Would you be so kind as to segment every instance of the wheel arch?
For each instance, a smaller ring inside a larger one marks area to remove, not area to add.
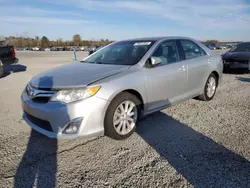
[[[144,110],[144,101],[142,96],[137,90],[133,89],[125,89],[127,90],[123,90],[122,92],[126,92],[130,93],[134,95],[140,100],[141,104],[142,110]]]
[[[129,89],[124,89],[117,92],[112,95],[113,96],[109,98],[109,100],[110,102],[114,100],[117,96],[123,92],[127,92],[135,96],[140,100],[141,104],[141,108],[142,112],[144,111],[145,107],[145,99],[144,99],[142,94],[137,90],[136,89],[128,88]]]
[[[217,83],[217,87],[220,81],[220,77],[218,72],[216,71],[212,71],[211,73],[215,75],[217,80],[217,81],[216,85]]]
[[[142,96],[137,90],[133,89],[124,89],[119,92],[115,93],[109,100],[110,102],[107,109],[105,113],[104,122],[104,129],[105,135],[106,135],[117,140],[119,140],[124,139],[128,137],[134,132],[135,128],[135,125],[133,129],[133,130],[128,133],[125,135],[121,135],[114,130],[113,125],[111,127],[111,118],[113,122],[113,119],[114,115],[112,115],[113,117],[110,116],[110,112],[113,113],[115,113],[115,109],[117,108],[117,104],[119,105],[121,101],[123,101],[125,99],[126,101],[126,96],[130,96],[130,98],[132,94],[133,96],[134,101],[136,96],[136,99],[137,97],[135,105],[141,106],[140,111],[138,111],[138,120],[141,116],[141,113],[144,105]],[[123,96],[122,100],[121,99],[120,101],[119,96]],[[114,103],[111,102],[113,101]],[[110,111],[109,109],[110,107]]]
[[[210,72],[206,78],[200,91],[200,93],[201,95],[206,84],[208,78],[212,73],[216,76],[217,80],[217,88],[220,80],[220,75],[219,74],[215,69],[214,71]]]

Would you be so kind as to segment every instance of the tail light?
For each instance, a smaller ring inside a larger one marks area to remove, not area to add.
[[[12,57],[15,57],[16,55],[14,48],[11,48],[12,52]]]

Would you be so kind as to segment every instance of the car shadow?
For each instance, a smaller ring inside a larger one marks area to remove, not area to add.
[[[51,188],[56,187],[57,160],[58,143],[57,139],[52,139],[39,133],[32,128],[26,150],[19,164],[15,174],[14,183],[14,188],[33,187],[35,186],[39,188],[49,187]],[[45,82],[50,89],[53,85],[53,77],[44,77],[39,80],[39,84]],[[39,124],[40,126],[44,126],[43,124]],[[36,122],[40,122],[37,119]]]
[[[36,182],[38,188],[50,187],[52,188],[56,186],[57,159],[57,139],[51,139],[39,133],[32,129],[30,135],[29,141],[28,142],[26,151],[22,158],[22,159],[16,171],[14,183],[14,187],[17,188],[30,187],[34,187]]]
[[[167,160],[170,165],[174,167],[176,171],[182,175],[190,183],[195,187],[249,187],[250,183],[250,162],[238,154],[217,143],[208,137],[198,132],[186,125],[161,112],[158,112],[139,122],[139,126],[137,128],[137,132],[154,150],[158,152],[163,160]]]
[[[250,82],[250,78],[241,77],[237,77],[236,79],[243,82]]]
[[[12,73],[23,72],[27,70],[27,66],[19,64],[15,64],[11,65],[4,65],[3,68],[4,74],[1,78],[5,77],[11,74]]]

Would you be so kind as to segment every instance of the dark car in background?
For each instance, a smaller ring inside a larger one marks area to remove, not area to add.
[[[68,51],[66,49],[68,48],[64,47],[57,47],[57,51]]]
[[[235,46],[230,50],[222,55],[222,58],[224,66],[224,71],[227,72],[232,68],[246,68],[250,70],[250,42],[242,42]]]
[[[2,77],[4,72],[3,71],[3,66],[6,65],[14,64],[18,63],[18,58],[17,60],[16,55],[14,47],[15,46],[3,45],[1,46],[0,47],[0,77]]]
[[[89,50],[89,55],[93,54],[95,52],[104,47],[105,46],[96,46],[98,47],[94,47]]]
[[[209,45],[205,45],[211,50],[216,50],[217,49],[216,45],[212,44],[207,44]]]

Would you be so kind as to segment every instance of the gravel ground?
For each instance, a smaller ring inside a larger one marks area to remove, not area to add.
[[[137,130],[130,138],[124,141],[116,141],[106,137],[102,137],[89,141],[81,139],[75,140],[60,140],[50,139],[31,130],[29,126],[21,119],[22,113],[20,105],[20,95],[27,82],[36,74],[47,69],[72,62],[73,52],[18,52],[17,55],[20,60],[19,64],[11,67],[6,67],[5,70],[14,72],[0,79],[0,152],[0,187],[30,187],[34,185],[38,187],[151,187],[249,187],[250,183],[250,96],[250,73],[235,72],[230,74],[224,74],[223,82],[219,88],[213,101],[206,102],[191,100],[151,115],[139,122]],[[78,51],[78,57],[83,57],[86,53]]]

